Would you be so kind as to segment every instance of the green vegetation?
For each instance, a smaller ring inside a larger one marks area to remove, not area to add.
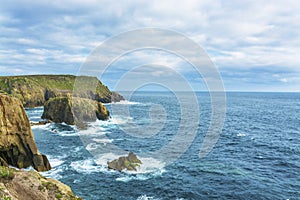
[[[14,178],[14,170],[10,168],[2,166],[0,166],[0,178],[8,180],[10,180]]]
[[[39,192],[40,191],[44,191],[44,186],[40,185],[38,187]]]
[[[7,196],[8,195],[3,194],[1,198],[1,200],[12,200],[11,197]]]
[[[42,186],[48,189],[49,190],[56,190],[57,188],[58,187],[54,184],[50,182],[42,182]]]
[[[112,92],[95,77],[80,76],[78,77],[71,75],[29,75],[27,76],[0,76],[0,93],[5,93],[13,96],[21,100],[25,107],[30,107],[43,106],[45,101],[45,97],[46,91],[51,91],[51,95],[52,94],[60,96],[59,93],[65,94],[74,92],[77,96],[85,98],[87,97],[89,98],[93,97],[95,100],[106,103],[111,101],[112,96],[118,96],[118,94]]]
[[[60,199],[64,196],[60,193],[56,193],[55,196],[57,199]]]

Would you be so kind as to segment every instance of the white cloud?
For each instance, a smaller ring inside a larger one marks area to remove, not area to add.
[[[61,70],[72,71],[71,65],[74,73],[91,50],[106,39],[121,32],[143,27],[154,27],[170,29],[180,32],[194,40],[206,49],[219,68],[224,71],[235,69],[254,70],[258,68],[265,69],[273,67],[287,73],[300,72],[300,59],[298,55],[300,51],[300,4],[295,0],[280,1],[276,0],[271,3],[262,0],[254,1],[236,1],[206,0],[202,1],[192,0],[175,2],[170,0],[164,1],[132,1],[120,2],[88,0],[46,1],[35,1],[31,0],[12,2],[7,0],[1,3],[0,25],[0,62],[1,66],[14,67],[19,69],[42,65],[47,72],[47,65],[50,73],[58,65]],[[181,59],[163,54],[153,54],[137,53],[132,57],[128,57],[128,59],[134,58],[141,61],[173,67],[179,70],[184,70]],[[276,80],[287,83],[300,81],[294,78],[281,76]],[[145,39],[137,35],[136,40]]]

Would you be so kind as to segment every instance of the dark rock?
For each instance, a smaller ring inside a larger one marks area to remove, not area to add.
[[[20,168],[26,168],[32,166],[39,171],[46,171],[52,169],[46,156],[40,154],[36,146],[33,135],[28,118],[22,104],[18,99],[5,95],[0,95],[0,159],[0,164],[4,165],[8,164]]]
[[[136,167],[140,166],[143,163],[137,157],[134,153],[130,152],[128,156],[124,156],[114,160],[110,162],[109,161],[107,162],[109,170],[110,169],[121,171],[125,169],[129,170],[130,171],[137,171]]]

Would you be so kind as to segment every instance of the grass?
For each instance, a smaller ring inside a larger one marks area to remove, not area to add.
[[[64,196],[60,193],[56,193],[55,196],[57,199],[60,199]]]
[[[78,77],[71,75],[28,75],[26,76],[0,76],[0,90],[2,90],[7,91],[11,89],[10,87],[24,86],[28,86],[45,88],[61,90],[68,90],[73,91],[73,87],[76,79],[76,77],[78,82],[83,83],[82,89],[86,89],[88,87],[86,86],[93,87],[97,85],[97,92],[100,92],[104,94],[109,94],[111,93],[108,88],[101,83],[96,77],[90,77],[82,76]],[[80,85],[77,86],[80,87]]]
[[[0,166],[0,178],[8,180],[10,180],[14,178],[14,170],[10,168],[2,166]]]
[[[99,100],[105,102],[110,101],[111,96],[112,92],[95,77],[79,76],[78,77],[71,75],[28,75],[26,76],[0,76],[0,89],[1,93],[9,94],[16,98],[20,99],[25,107],[31,107],[42,106],[44,102],[44,97],[46,90],[55,91],[64,91],[70,93],[75,92],[73,93],[85,98],[88,97],[92,94],[100,98]]]
[[[11,197],[7,196],[8,195],[3,194],[1,198],[1,200],[12,200]]]

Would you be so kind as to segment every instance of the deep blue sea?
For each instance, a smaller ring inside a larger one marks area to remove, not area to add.
[[[183,149],[182,155],[172,163],[165,162],[173,156],[171,151],[158,157],[151,157],[151,152],[155,152],[167,146],[177,134],[182,120],[181,112],[184,108],[173,93],[161,92],[136,92],[129,99],[127,95],[127,101],[115,104],[105,104],[109,110],[129,108],[130,116],[112,112],[110,120],[91,123],[87,130],[79,130],[75,127],[64,124],[50,124],[33,127],[36,142],[40,151],[49,157],[53,170],[43,173],[44,176],[56,178],[69,185],[78,196],[88,200],[122,199],[127,200],[160,200],[222,199],[300,199],[300,93],[227,93],[226,105],[227,109],[223,131],[212,151],[205,158],[199,158],[199,150],[209,126],[211,114],[210,94],[203,92],[196,93],[200,112],[193,108],[188,108],[192,117],[181,127],[197,126],[195,137],[187,149]],[[107,170],[107,161],[125,155],[111,149],[116,147],[127,152],[132,151],[142,160],[143,164],[136,172],[120,172]],[[31,121],[39,121],[44,108],[25,109]],[[137,136],[138,132],[130,135],[126,130],[126,126],[138,125],[142,137]],[[187,142],[186,137],[179,137],[179,146]],[[195,111],[200,120],[194,120]],[[154,131],[153,135],[142,135]],[[185,94],[187,102],[190,94]]]

